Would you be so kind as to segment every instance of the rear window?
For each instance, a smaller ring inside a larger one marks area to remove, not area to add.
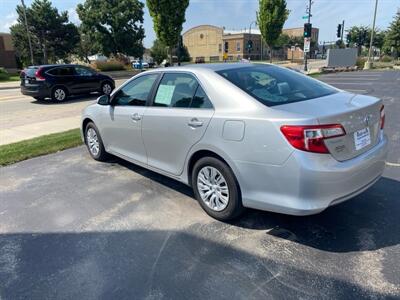
[[[24,70],[24,74],[25,73],[27,77],[35,77],[35,74],[38,69],[39,68],[34,67],[36,68],[28,68]]]
[[[262,65],[258,66],[254,66],[217,71],[217,73],[241,89],[249,94],[262,103],[268,106],[278,105],[302,101],[329,95],[338,92],[335,89],[321,82],[314,80],[296,72],[282,68],[269,65]]]

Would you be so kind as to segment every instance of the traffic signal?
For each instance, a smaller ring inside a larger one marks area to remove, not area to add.
[[[304,26],[304,38],[310,38],[311,36],[312,28],[312,24],[310,23],[305,23]]]
[[[253,48],[253,41],[252,40],[248,40],[247,43],[246,47],[247,47],[248,52],[252,52],[251,51]]]
[[[226,41],[225,40],[224,47],[224,52],[227,53],[228,53],[228,47],[229,43]]]
[[[342,25],[340,24],[338,24],[337,29],[337,37],[340,38],[341,37],[341,33]]]

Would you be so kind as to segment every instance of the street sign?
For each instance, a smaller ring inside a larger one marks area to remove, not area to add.
[[[310,52],[310,38],[304,38],[304,50],[302,50],[306,53]]]
[[[302,19],[308,19],[308,16],[302,16]]]
[[[295,51],[295,46],[291,46],[291,51]]]

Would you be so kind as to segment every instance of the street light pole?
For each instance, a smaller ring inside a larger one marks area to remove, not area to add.
[[[25,5],[24,0],[21,0],[23,12],[24,14],[24,20],[27,33],[28,40],[30,52],[31,64],[34,65],[34,62],[33,53],[31,40],[28,26],[26,13],[26,9]]]
[[[312,0],[309,0],[308,11],[308,23],[312,22],[311,21],[311,10]],[[308,56],[307,52],[304,52],[304,71],[308,71],[307,60],[307,56]],[[304,47],[303,45],[303,49],[304,51]]]
[[[375,6],[373,22],[372,28],[371,32],[370,45],[369,49],[367,62],[365,62],[364,69],[371,69],[373,65],[373,64],[371,60],[372,47],[373,43],[375,27],[376,17],[377,10],[378,0],[375,1]]]

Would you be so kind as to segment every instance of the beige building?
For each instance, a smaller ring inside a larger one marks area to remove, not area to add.
[[[187,48],[190,55],[193,61],[197,58],[202,58],[207,61],[216,61],[221,60],[223,53],[222,37],[223,33],[223,28],[218,27],[210,25],[201,25],[190,29],[183,34],[183,43]]]
[[[265,59],[267,52],[267,47],[261,40],[261,35],[259,30],[253,29],[250,34],[247,30],[237,31],[224,31],[224,28],[210,25],[200,25],[190,29],[183,34],[183,43],[187,48],[193,62],[194,61],[201,59],[208,62],[211,61],[222,61],[224,58],[224,49],[227,44],[227,60],[238,60],[242,58],[254,60]],[[283,29],[283,33],[292,36],[303,36],[303,27]],[[319,28],[312,28],[312,39],[318,43]],[[246,46],[250,39],[253,43],[253,49],[249,52]]]

